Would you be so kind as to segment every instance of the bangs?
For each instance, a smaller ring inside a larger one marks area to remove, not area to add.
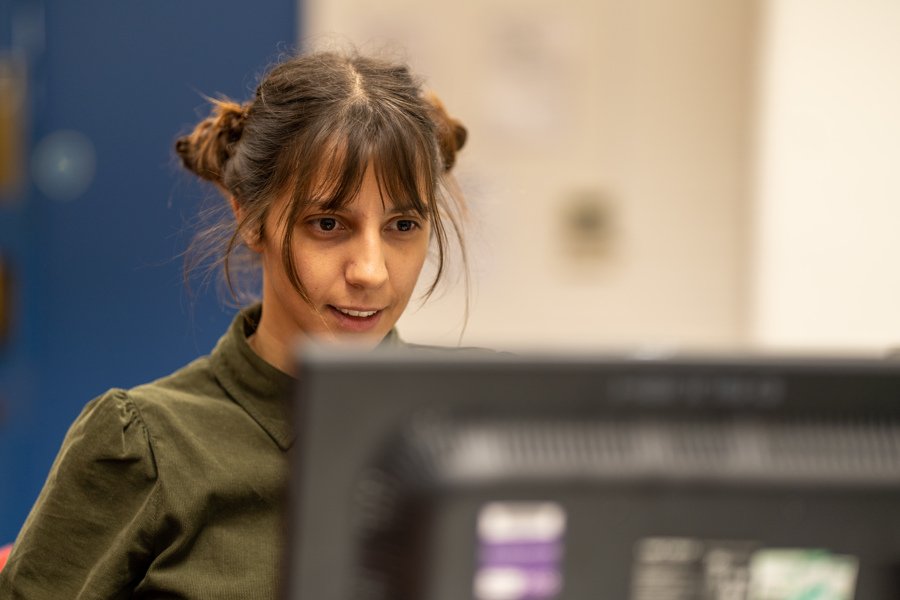
[[[383,199],[387,198],[395,207],[418,215],[429,220],[436,209],[436,186],[438,178],[437,150],[424,138],[413,132],[418,132],[419,128],[393,126],[382,129],[371,139],[369,155]]]
[[[314,204],[329,212],[346,208],[358,194],[367,170],[371,165],[379,188],[383,205],[409,212],[430,220],[436,207],[434,201],[438,176],[437,150],[410,124],[369,114],[364,118],[355,118],[350,110],[349,118],[335,129],[320,132],[309,140],[302,140],[297,146],[319,150],[295,158],[296,169],[291,178],[294,182],[291,205],[287,217],[293,221]]]

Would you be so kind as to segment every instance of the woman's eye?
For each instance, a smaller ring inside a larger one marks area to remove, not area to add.
[[[316,220],[316,224],[320,230],[325,231],[331,231],[335,229],[337,225],[337,220],[333,218],[324,217],[326,218],[320,218]]]
[[[400,220],[396,221],[395,225],[398,231],[407,232],[413,230],[417,225],[416,221],[405,219]]]

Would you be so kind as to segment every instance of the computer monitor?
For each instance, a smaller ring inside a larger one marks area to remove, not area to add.
[[[837,599],[894,600],[900,597],[900,365],[887,361],[816,359],[692,359],[640,360],[581,357],[513,357],[493,354],[420,350],[347,356],[320,352],[300,358],[296,452],[292,479],[285,580],[287,598],[326,600],[549,600],[730,600]]]

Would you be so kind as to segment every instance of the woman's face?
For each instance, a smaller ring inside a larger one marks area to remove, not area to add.
[[[376,346],[397,322],[411,297],[426,257],[430,235],[430,224],[420,216],[396,208],[390,198],[382,197],[371,165],[366,172],[358,195],[343,209],[337,212],[326,212],[313,203],[293,226],[293,254],[298,275],[312,303],[307,303],[292,285],[284,269],[281,246],[286,223],[279,217],[287,204],[287,198],[275,203],[265,225],[267,232],[260,249],[263,267],[263,315],[259,333],[280,336],[283,345],[302,335],[324,341],[349,340],[370,348]]]

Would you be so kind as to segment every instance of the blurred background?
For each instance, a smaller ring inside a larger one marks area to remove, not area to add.
[[[129,387],[165,374],[211,349],[235,311],[198,278],[185,286],[181,258],[202,205],[217,198],[181,172],[172,154],[173,141],[207,113],[203,94],[248,98],[264,68],[293,47],[348,47],[407,59],[470,131],[455,175],[469,202],[470,312],[465,320],[466,288],[458,271],[431,302],[404,315],[399,330],[408,341],[521,349],[543,348],[635,352],[802,352],[883,355],[900,342],[900,274],[892,267],[900,252],[900,110],[900,5],[893,0],[568,0],[487,0],[447,3],[406,0],[273,0],[252,5],[234,0],[140,3],[105,0],[1,0],[0,5],[0,543],[13,540],[40,488],[67,427],[86,401],[110,387]]]

